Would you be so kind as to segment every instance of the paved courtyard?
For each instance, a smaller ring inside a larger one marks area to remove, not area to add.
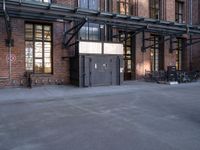
[[[0,150],[200,150],[200,82],[196,83],[176,85],[166,85],[138,82],[133,82],[120,86],[101,87],[89,88],[79,88],[71,86],[53,86],[39,87],[31,89],[20,88],[10,89],[0,89]]]

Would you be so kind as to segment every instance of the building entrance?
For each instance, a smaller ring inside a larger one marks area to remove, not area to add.
[[[136,39],[130,36],[132,35],[125,33],[120,35],[120,40],[123,41],[124,49],[124,80],[131,80],[135,79],[135,63],[134,63],[135,61],[134,56],[135,56],[134,52],[135,46],[134,47],[135,43],[134,39]]]

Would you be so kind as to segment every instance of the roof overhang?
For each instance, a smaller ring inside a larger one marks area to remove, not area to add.
[[[90,22],[94,22],[102,24],[108,24],[113,26],[113,27],[125,29],[129,31],[135,31],[135,29],[139,29],[144,28],[146,32],[152,32],[169,35],[180,34],[188,34],[192,35],[196,34],[200,34],[200,26],[196,26],[185,24],[181,24],[173,22],[161,20],[132,16],[121,15],[112,13],[102,12],[95,10],[91,10],[79,8],[73,8],[66,6],[52,3],[52,4],[37,2],[31,2],[19,0],[6,0],[6,8],[8,12],[10,17],[39,20],[56,21],[60,22],[69,21],[78,21],[84,18]],[[0,15],[4,14],[2,9],[3,5],[3,0],[0,0]]]

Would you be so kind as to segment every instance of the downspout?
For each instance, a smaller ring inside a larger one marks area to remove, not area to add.
[[[190,0],[190,18],[189,16],[190,20],[189,18],[190,22],[190,25],[194,24],[193,23],[193,17],[192,19],[193,15],[192,17],[193,11],[193,0]],[[189,62],[190,60],[189,64],[190,62],[190,68],[189,66],[191,72],[193,68],[192,66],[192,62],[193,52],[193,47],[191,44],[190,49],[190,58]],[[191,34],[190,36],[190,40],[192,38]]]
[[[3,0],[3,10],[5,17],[5,21],[6,26],[7,30],[7,35],[8,47],[9,55],[8,53],[9,57],[9,81],[11,81],[12,66],[11,58],[12,52],[11,36],[11,30],[10,32],[7,26],[7,23],[6,22],[9,21],[10,21],[10,19],[8,15],[7,17],[6,6],[5,0]]]

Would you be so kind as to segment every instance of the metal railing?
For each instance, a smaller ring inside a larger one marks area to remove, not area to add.
[[[179,82],[180,83],[194,82],[200,79],[200,72],[198,71],[192,71],[190,72],[179,70],[177,72],[176,70],[175,77],[175,81]],[[160,71],[145,71],[145,73],[144,77],[145,81],[150,82],[158,82],[156,83],[171,81],[168,79],[168,75],[167,71],[162,70]]]

